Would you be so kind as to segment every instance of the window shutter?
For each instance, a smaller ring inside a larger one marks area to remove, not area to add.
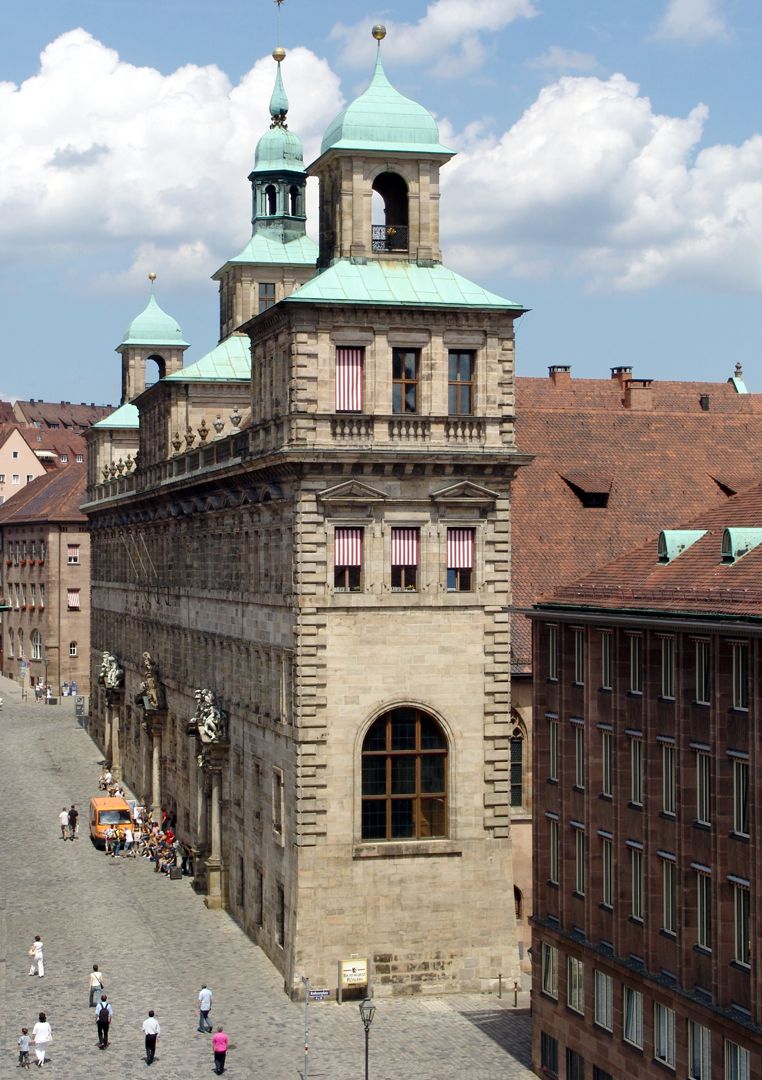
[[[450,528],[447,532],[447,569],[473,569],[474,540],[474,528]]]
[[[80,609],[80,589],[70,589],[67,591],[68,599],[68,607],[71,609]]]
[[[392,566],[399,567],[408,567],[419,566],[419,530],[415,528],[392,528]]]
[[[357,348],[341,347],[336,349],[336,411],[361,411],[363,406],[362,397],[363,365],[364,348]]]
[[[335,533],[335,555],[334,562],[335,566],[362,566],[362,528],[336,528]]]

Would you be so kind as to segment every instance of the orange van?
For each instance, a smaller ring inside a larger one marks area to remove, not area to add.
[[[105,846],[105,832],[109,826],[123,826],[128,824],[132,821],[130,806],[123,797],[93,797],[90,801],[90,811],[89,818],[91,839],[95,845],[100,847]]]

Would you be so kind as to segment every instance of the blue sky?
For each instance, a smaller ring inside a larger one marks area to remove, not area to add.
[[[374,8],[356,0],[284,0],[279,35],[272,0],[35,0],[6,21],[0,47],[0,305],[4,338],[0,390],[5,396],[118,402],[118,344],[129,321],[146,303],[148,270],[158,272],[157,299],[177,318],[190,345],[186,360],[197,359],[217,342],[217,294],[209,275],[243,246],[250,232],[248,173],[257,139],[266,127],[276,38],[290,51],[283,72],[291,102],[290,127],[302,137],[309,160],[333,115],[367,83],[373,59],[372,23],[386,22],[385,66],[393,83],[436,113],[444,141],[459,153],[443,171],[442,219],[445,260],[456,269],[533,310],[519,322],[518,373],[542,375],[550,363],[570,363],[576,376],[606,376],[611,365],[630,364],[641,377],[725,379],[740,359],[749,387],[762,392],[760,309],[762,297],[762,118],[759,113],[762,16],[758,0],[511,0],[394,0]]]

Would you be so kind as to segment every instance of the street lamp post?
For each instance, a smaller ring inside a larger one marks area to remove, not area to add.
[[[369,1080],[369,1037],[370,1027],[373,1020],[376,1009],[371,998],[366,997],[359,1005],[360,1014],[364,1026],[365,1036],[365,1080]]]

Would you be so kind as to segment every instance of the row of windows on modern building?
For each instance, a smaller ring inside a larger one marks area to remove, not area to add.
[[[358,592],[364,589],[363,565],[364,561],[365,529],[361,527],[336,527],[334,531],[334,590],[342,592]],[[421,528],[393,527],[391,531],[390,559],[391,567],[391,587],[393,591],[417,591],[420,585],[421,547]],[[467,592],[475,589],[474,570],[476,529],[471,527],[461,528],[447,528],[446,543],[446,590],[454,592]]]
[[[625,983],[618,983],[611,975],[594,967],[592,983],[592,1015],[595,1026],[601,1031],[616,1036],[640,1052],[651,1049],[654,1061],[674,1071],[677,1066],[678,1015],[672,1007],[653,998],[651,1008],[647,1010],[643,992]],[[683,1018],[680,1025],[686,1041],[683,1047],[689,1080],[712,1080],[712,1034],[707,1027],[689,1018]],[[582,1017],[587,1013],[585,963],[573,955],[566,955],[566,1008]],[[748,1049],[731,1040],[724,1039],[724,1080],[751,1080],[751,1055]],[[559,1001],[559,949],[544,940],[541,944],[541,990],[544,996]],[[555,1079],[559,1077],[559,1048],[557,1038],[541,1031],[540,1051],[542,1074]],[[566,1053],[566,1080],[584,1080],[585,1071],[584,1057],[568,1047]],[[598,1066],[593,1065],[593,1080],[613,1080],[610,1073]],[[653,1016],[649,1048],[646,1041],[649,1035],[645,1018],[648,1012]],[[620,995],[619,1008],[615,1009],[615,993]]]
[[[19,628],[16,632],[12,627],[8,627],[8,658],[26,659],[25,648],[25,638],[23,628]],[[29,640],[31,654],[28,658],[34,661],[40,661],[44,659],[44,644],[42,635],[38,629],[31,631]],[[78,657],[78,641],[69,641],[68,653],[70,657]]]
[[[711,705],[712,681],[712,653],[710,640],[692,637],[692,675],[687,686],[694,691],[694,699],[697,704]],[[746,711],[749,706],[749,644],[743,641],[727,641],[731,655],[732,677],[732,707]],[[678,688],[676,639],[674,635],[658,634],[657,639],[660,652],[660,665],[659,696],[666,700],[675,700]],[[640,695],[644,694],[644,634],[628,631],[625,635],[628,661],[626,691],[631,694]],[[614,635],[612,630],[602,630],[600,634],[600,690],[610,691],[614,689]],[[572,628],[574,650],[572,670],[573,685],[584,686],[586,681],[586,634],[583,628]],[[547,627],[547,676],[550,681],[559,681],[559,626],[550,623]]]
[[[10,607],[16,610],[27,610],[44,609],[46,605],[45,583],[7,583],[8,593],[7,597]],[[71,587],[66,589],[67,601],[67,611],[81,611],[81,589]]]
[[[6,548],[6,561],[8,566],[15,566],[24,565],[27,561],[31,565],[37,560],[43,565],[47,556],[47,546],[45,540],[22,540],[8,541]],[[67,565],[76,565],[80,564],[80,543],[69,543],[67,547]]]

